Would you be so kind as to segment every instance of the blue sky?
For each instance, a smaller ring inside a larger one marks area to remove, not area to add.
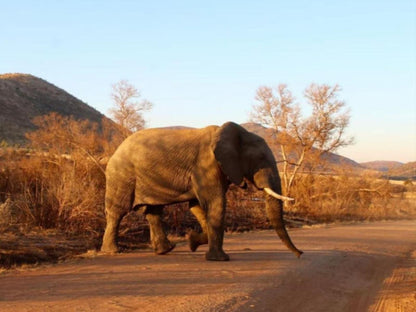
[[[355,144],[338,152],[357,161],[394,160],[405,162],[416,160],[416,5],[414,0],[378,1],[177,1],[0,1],[0,73],[21,72],[38,76],[64,89],[105,114],[111,105],[111,84],[125,78],[140,90],[143,97],[154,103],[154,108],[145,116],[149,126],[183,125],[201,127],[231,120],[241,123],[247,121],[254,102],[255,90],[262,85],[274,86],[286,82],[301,105],[303,90],[311,83],[339,84],[342,88],[341,97],[352,111],[349,134],[355,137]]]

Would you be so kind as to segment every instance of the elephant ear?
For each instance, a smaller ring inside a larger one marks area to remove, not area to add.
[[[213,146],[213,150],[215,157],[219,164],[223,172],[229,179],[233,184],[240,185],[243,181],[243,173],[240,155],[241,155],[241,127],[235,123],[229,122],[221,126],[218,130],[215,137]]]

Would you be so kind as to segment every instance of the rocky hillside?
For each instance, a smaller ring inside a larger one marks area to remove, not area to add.
[[[58,87],[44,80],[31,75],[23,74],[4,74],[0,76],[0,142],[4,141],[10,144],[21,144],[25,143],[25,133],[34,129],[34,126],[31,121],[34,117],[47,114],[51,112],[56,112],[64,116],[71,115],[77,119],[87,119],[96,122],[100,122],[104,115]]]

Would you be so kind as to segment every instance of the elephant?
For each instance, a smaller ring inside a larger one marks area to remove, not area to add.
[[[101,251],[107,253],[118,252],[117,237],[120,220],[130,211],[144,207],[144,212],[149,225],[152,245],[157,254],[166,254],[176,246],[167,239],[161,219],[164,206],[172,203],[189,202],[190,210],[201,225],[203,234],[194,233],[189,234],[191,250],[194,251],[201,244],[208,243],[208,250],[205,255],[206,260],[225,261],[230,259],[223,249],[224,229],[224,221],[226,206],[226,192],[231,183],[243,187],[247,181],[257,188],[265,192],[265,203],[267,217],[284,244],[299,258],[302,253],[292,242],[286,230],[283,218],[283,202],[290,199],[282,195],[280,178],[273,153],[263,138],[232,122],[228,122],[220,126],[210,126],[199,129],[178,127],[174,128],[157,128],[141,130],[131,135],[122,142],[108,162],[106,170],[106,183],[105,204],[106,224]]]

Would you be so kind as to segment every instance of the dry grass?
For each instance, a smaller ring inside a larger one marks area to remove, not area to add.
[[[103,221],[102,209],[105,177],[92,163],[76,161],[49,155],[17,155],[8,153],[2,158],[3,169],[0,173],[0,185],[2,186],[0,196],[1,201],[0,210],[1,215],[0,228],[9,225],[16,225],[22,227],[39,227],[47,229],[56,228],[68,233],[85,232],[96,232],[102,227]]]
[[[341,171],[336,175],[304,175],[299,178],[295,187],[295,192],[297,200],[296,204],[289,209],[290,211],[301,214],[316,220],[325,222],[359,220],[378,220],[391,219],[416,218],[416,202],[408,194],[412,194],[416,191],[412,185],[396,185],[387,180],[378,178],[373,175],[364,175],[358,176],[352,175],[347,171]]]

